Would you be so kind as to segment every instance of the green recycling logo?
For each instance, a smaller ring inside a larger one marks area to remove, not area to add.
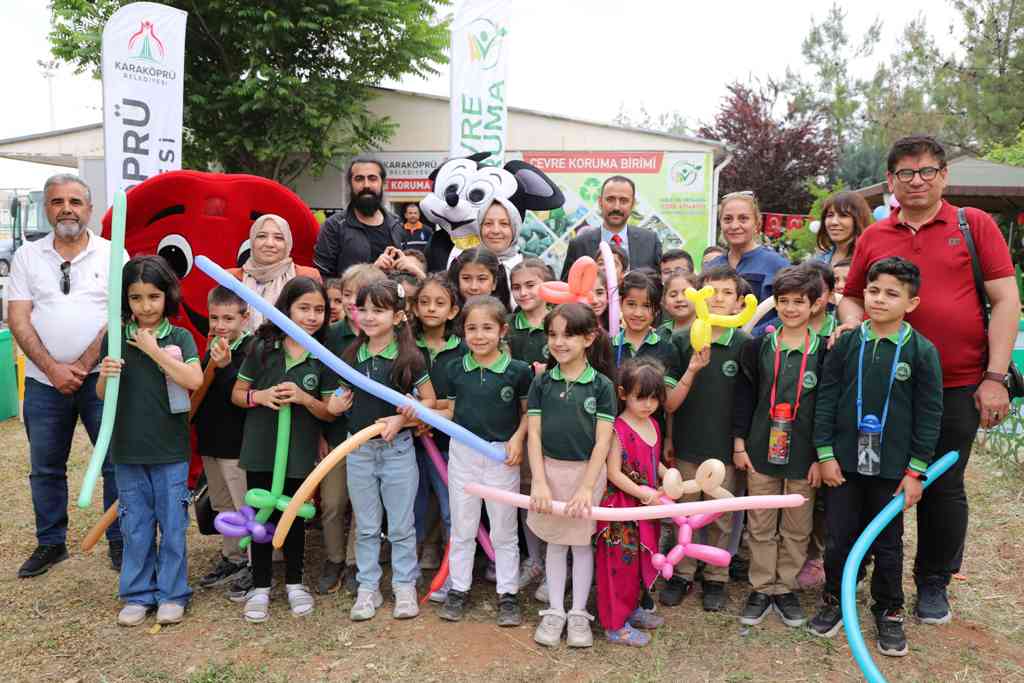
[[[470,63],[479,63],[482,70],[489,70],[495,68],[499,62],[504,39],[508,33],[507,29],[486,18],[480,18],[470,24],[468,30],[468,42]]]
[[[694,184],[703,169],[703,166],[689,162],[681,161],[673,165],[671,172],[672,181],[677,185],[686,187]]]
[[[584,409],[588,414],[592,415],[596,414],[597,406],[597,401],[595,397],[591,396],[591,397],[586,398],[583,405]]]
[[[601,190],[601,181],[595,177],[588,177],[583,183],[579,189],[578,193],[581,199],[588,203],[596,203],[600,196]]]
[[[734,360],[727,360],[722,364],[721,369],[723,374],[727,377],[733,377],[737,375],[738,371],[738,363]]]
[[[501,389],[500,393],[500,397],[502,401],[506,403],[511,402],[514,396],[514,389],[510,386],[506,386]]]
[[[817,376],[813,371],[808,371],[804,374],[802,383],[804,388],[809,390],[814,388],[817,384],[818,380]]]
[[[302,379],[302,385],[306,390],[311,391],[315,390],[318,385],[318,378],[316,374],[306,374]]]
[[[911,376],[912,372],[909,364],[901,361],[897,365],[895,369],[895,378],[900,381],[907,381]]]

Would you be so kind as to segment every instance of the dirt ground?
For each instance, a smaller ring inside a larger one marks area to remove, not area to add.
[[[19,421],[0,422],[0,455],[8,465],[0,492],[7,514],[0,516],[0,651],[6,681],[317,681],[322,680],[511,681],[854,681],[860,678],[842,633],[833,640],[818,639],[770,617],[758,627],[744,629],[735,618],[747,593],[744,585],[730,584],[728,612],[712,616],[701,611],[699,593],[689,596],[679,608],[661,610],[667,621],[648,648],[636,650],[608,645],[595,627],[595,646],[587,651],[547,650],[531,641],[540,605],[531,599],[525,607],[526,625],[511,629],[497,629],[492,585],[478,584],[468,619],[457,625],[440,621],[428,606],[417,620],[398,622],[390,617],[390,594],[374,621],[354,625],[347,617],[353,599],[343,593],[318,598],[315,614],[303,619],[292,618],[280,588],[274,592],[269,623],[257,626],[244,623],[240,606],[226,600],[220,590],[197,591],[184,624],[160,629],[152,618],[142,628],[118,628],[117,576],[109,567],[103,541],[90,556],[77,547],[102,510],[70,510],[69,559],[38,579],[15,579],[18,566],[34,549],[34,527],[28,481],[27,441]],[[909,656],[899,659],[875,657],[889,681],[1024,681],[1024,584],[1017,573],[1024,567],[1024,521],[1021,481],[994,473],[982,450],[973,457],[968,473],[972,510],[968,550],[963,570],[950,590],[954,621],[936,628],[908,621]],[[200,536],[193,525],[189,535],[190,578],[194,581],[216,560],[219,539]],[[90,447],[80,428],[68,469],[73,501],[79,489]],[[319,532],[312,531],[307,546],[307,582],[315,583],[322,559]],[[913,561],[915,525],[912,514],[907,522],[907,573]],[[873,649],[874,625],[867,623],[864,636]],[[807,594],[802,598],[809,613],[817,596]],[[861,621],[871,614],[861,602]],[[908,603],[914,592],[907,576]]]

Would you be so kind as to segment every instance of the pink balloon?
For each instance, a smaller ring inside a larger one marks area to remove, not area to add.
[[[690,544],[686,549],[686,555],[697,560],[700,560],[712,565],[721,567],[728,566],[731,560],[731,555],[727,550],[715,547],[699,544]]]
[[[692,527],[688,524],[684,524],[678,527],[677,542],[679,546],[685,546],[692,543],[693,531]]]
[[[660,553],[656,553],[652,555],[652,564],[655,569],[660,569],[665,562],[666,558],[664,554]]]
[[[666,557],[667,561],[673,565],[673,566],[679,563],[684,557],[685,553],[685,549],[684,545],[675,545],[669,552]]]
[[[679,515],[672,517],[672,521],[678,526],[686,525],[690,519],[686,516]],[[672,504],[670,503],[664,503],[667,504]]]
[[[674,571],[673,565],[669,563],[664,563],[661,568],[661,574],[665,580],[669,580],[672,578]]]
[[[805,503],[806,499],[800,494],[747,496],[713,500],[627,508],[591,507],[588,517],[600,521],[633,521],[669,518],[679,515],[690,515],[715,512],[721,513],[753,509],[770,509],[798,507]],[[530,508],[530,497],[525,495],[475,483],[465,485],[465,491],[471,495],[525,509]],[[561,501],[552,501],[552,513],[564,516],[566,504]]]
[[[427,453],[440,475],[446,487],[448,483],[448,476],[446,464],[432,437],[424,435],[420,437]],[[487,556],[492,562],[495,561],[495,552],[491,541],[488,534],[484,528],[479,526],[477,536],[477,541]]]
[[[688,525],[694,529],[699,529],[711,523],[721,516],[721,513],[713,513],[709,514],[702,514],[691,516],[688,520]]]

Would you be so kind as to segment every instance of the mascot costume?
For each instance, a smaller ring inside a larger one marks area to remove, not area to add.
[[[483,152],[467,157],[449,159],[430,174],[432,191],[420,203],[420,210],[425,219],[439,228],[434,234],[428,247],[428,268],[432,271],[446,269],[449,261],[463,251],[481,245],[479,217],[496,200],[506,206],[510,203],[518,212],[518,224],[515,216],[509,215],[515,227],[523,221],[527,210],[541,211],[562,207],[565,198],[555,183],[538,168],[520,160],[509,161],[502,167],[480,165],[491,154]],[[518,256],[518,234],[514,234],[512,247]],[[504,264],[508,259],[511,255],[501,258]]]

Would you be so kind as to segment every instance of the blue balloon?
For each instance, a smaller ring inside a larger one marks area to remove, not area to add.
[[[902,512],[905,502],[905,495],[901,492],[870,522],[853,546],[844,565],[841,583],[841,600],[842,620],[852,654],[868,683],[886,683],[886,679],[877,666],[868,651],[860,627],[857,611],[856,594],[857,574],[864,557],[874,541],[891,521]],[[935,462],[928,468],[923,486],[925,489],[959,460],[959,452],[951,451]]]
[[[345,363],[273,306],[207,257],[199,255],[194,264],[219,284],[231,290],[297,342],[306,350],[325,364],[350,384],[396,406],[413,405],[417,418],[467,446],[499,462],[506,461],[506,453],[459,425],[441,416],[415,400],[369,378]]]
[[[890,213],[888,207],[883,204],[877,207],[873,210],[873,216],[878,222],[888,217]]]

